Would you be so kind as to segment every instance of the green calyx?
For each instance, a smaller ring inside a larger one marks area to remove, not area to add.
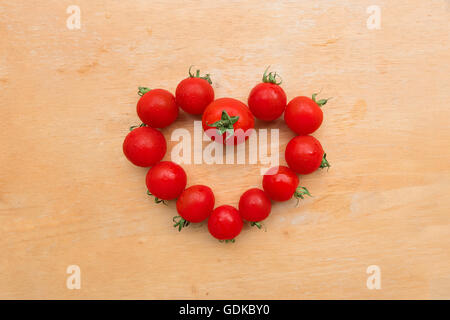
[[[207,74],[203,76],[200,75],[200,70],[196,70],[195,74],[191,72],[191,70],[193,66],[190,66],[189,71],[189,76],[192,78],[198,78],[206,80],[209,84],[212,84],[211,77],[210,79],[210,74]]]
[[[128,129],[131,131],[135,129],[141,127],[143,127],[148,126],[146,124],[142,123],[139,125],[132,126]]]
[[[229,134],[228,135],[227,139],[232,136],[233,136],[234,132],[234,128],[233,125],[238,121],[239,117],[240,116],[232,116],[230,117],[226,111],[227,110],[222,110],[221,120],[215,122],[211,124],[206,124],[211,127],[216,127],[219,135],[223,135],[225,132]]]
[[[151,91],[151,89],[147,87],[138,87],[138,94],[139,96],[143,96],[146,93],[150,91]]]
[[[322,161],[320,167],[320,168],[324,169],[322,168],[327,168],[327,171],[329,167],[331,167],[330,163],[327,161],[326,157],[326,153],[324,153]]]
[[[305,194],[306,195],[312,197],[312,196],[309,191],[306,187],[303,187],[299,186],[296,190],[294,194],[294,197],[297,198],[297,207],[300,199],[304,199]]]
[[[225,240],[219,240],[219,242],[230,243],[235,243],[235,239],[229,239]]]
[[[304,199],[304,196],[307,195],[311,197],[313,197],[312,196],[309,191],[306,187],[301,187],[301,186],[297,188],[294,194],[294,197],[300,199]]]
[[[327,103],[328,101],[328,100],[332,99],[332,97],[325,99],[316,100],[317,95],[320,94],[320,90],[318,93],[314,93],[312,96],[312,100],[315,102],[321,107]]]
[[[190,222],[186,220],[180,216],[175,216],[174,218],[173,216],[174,227],[177,228],[178,228],[179,233],[182,229],[183,228],[189,226]]]
[[[282,78],[275,72],[271,72],[267,73],[270,67],[271,66],[268,66],[265,71],[262,78],[262,82],[267,83],[272,83],[278,85],[280,85],[282,82]],[[278,79],[280,80],[277,80]]]
[[[260,221],[258,222],[250,222],[250,226],[252,227],[256,227],[261,230],[263,227],[265,232],[267,231],[265,224],[264,224]]]
[[[252,227],[255,226],[259,229],[263,228],[262,227],[262,224],[259,222],[251,222],[250,224]]]
[[[160,204],[158,203],[162,203],[167,206],[168,205],[166,200],[163,200],[158,198],[152,194],[151,194],[149,190],[147,190],[147,195],[155,197],[154,198],[155,203]]]

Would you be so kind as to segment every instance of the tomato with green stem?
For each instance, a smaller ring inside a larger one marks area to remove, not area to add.
[[[156,128],[163,128],[168,126],[176,120],[179,111],[174,96],[169,91],[162,89],[151,89],[144,87],[139,87],[138,93],[141,97],[137,104],[137,113],[142,122],[147,125]]]
[[[149,167],[160,161],[165,155],[167,148],[166,140],[161,132],[151,127],[142,126],[140,127],[131,127],[130,130],[123,143],[123,152],[128,160],[137,166],[144,167]]]
[[[306,135],[307,136],[297,136],[291,139],[287,145],[285,151],[285,159],[289,167],[295,172],[299,174],[308,174],[313,172],[320,168],[330,168],[330,163],[326,160],[326,155],[319,141],[314,137]]]
[[[232,98],[221,98],[212,102],[205,110],[202,117],[202,125],[205,132],[211,139],[226,144],[238,144],[244,142],[252,134],[254,127],[254,118],[248,107],[240,101]]]
[[[281,87],[282,79],[278,80],[279,76],[275,73],[271,72],[267,73],[268,67],[263,74],[262,82],[255,86],[251,91],[248,98],[248,105],[253,115],[257,118],[266,121],[271,121],[277,119],[285,111],[287,100],[285,92]]]
[[[163,161],[150,168],[146,177],[146,185],[148,189],[148,192],[159,200],[172,200],[179,197],[185,188],[187,181],[187,177],[183,168],[174,162],[168,161]]]
[[[177,105],[186,112],[190,114],[197,115],[202,114],[206,108],[214,99],[214,90],[211,85],[212,83],[209,73],[202,77],[200,74],[200,70],[197,70],[195,74],[191,72],[192,65],[189,70],[189,77],[181,81],[178,85],[175,93]]]
[[[208,229],[211,235],[217,239],[223,241],[229,242],[234,242],[235,237],[239,235],[241,231],[243,226],[243,222],[238,210],[230,205],[222,205],[213,210],[209,218],[208,223]]]
[[[279,201],[286,201],[292,198],[293,196],[298,199],[304,199],[305,195],[311,196],[311,195],[307,188],[299,186],[299,179],[295,172],[289,168],[285,166],[271,167],[265,174],[263,178],[263,189],[272,200]]]
[[[214,208],[215,200],[214,193],[208,186],[202,185],[194,185],[184,190],[179,197],[176,203],[177,210],[179,215],[173,218],[175,228],[176,226],[180,232],[183,227],[187,227],[191,223],[198,223],[203,221],[209,217]]]
[[[284,119],[289,128],[299,135],[306,135],[315,132],[321,125],[323,121],[323,112],[321,108],[323,106],[332,98],[316,100],[318,93],[312,94],[312,99],[308,97],[304,96],[295,97],[287,104],[284,115]]]
[[[271,203],[270,199],[266,193],[262,190],[258,188],[252,188],[243,193],[240,198],[239,203],[239,211],[243,219],[250,222],[252,226],[257,226],[258,228],[262,228],[260,222],[268,217],[271,211]]]

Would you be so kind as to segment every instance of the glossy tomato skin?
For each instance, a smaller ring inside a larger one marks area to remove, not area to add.
[[[163,161],[150,168],[146,177],[146,184],[150,193],[156,197],[163,200],[171,200],[179,197],[185,188],[187,181],[187,177],[185,172],[182,167],[175,163],[170,161]]]
[[[170,92],[163,89],[153,89],[143,95],[139,100],[137,104],[137,113],[142,122],[154,128],[162,128],[166,127],[175,121],[178,115],[179,110],[174,97]]]
[[[238,210],[231,206],[227,205],[223,205],[216,208],[212,213],[209,218],[208,223],[208,229],[212,236],[220,240],[229,240],[233,239],[238,236],[241,231],[243,226],[243,222]]]
[[[285,152],[285,158],[288,165],[291,169],[297,173],[302,174],[308,174],[313,172],[317,170],[321,165],[324,154],[324,151],[319,141],[315,138],[311,136],[297,136],[290,140],[286,147]]]
[[[254,222],[258,222],[264,220],[270,214],[271,208],[271,202],[267,194],[263,190],[256,188],[252,188],[243,193],[240,198],[239,205],[239,211],[243,219],[247,221]]]
[[[299,179],[294,171],[285,166],[281,166],[277,167],[273,167],[267,171],[263,178],[263,189],[272,200],[279,201],[286,201],[292,198],[296,190],[299,183]]]
[[[321,125],[323,121],[323,112],[317,103],[310,98],[305,96],[301,96],[292,99],[288,104],[285,111],[284,119],[289,128],[299,135],[305,135],[310,134],[316,131]]]
[[[231,98],[219,98],[208,105],[203,114],[202,119],[202,125],[205,132],[214,141],[216,137],[216,128],[208,125],[220,120],[224,109],[230,117],[238,116],[239,118],[235,124],[234,122],[233,128],[235,132],[232,138],[227,132],[222,135],[224,144],[238,144],[243,142],[248,139],[249,135],[253,132],[254,126],[254,117],[249,108],[245,104],[238,100]]]
[[[261,120],[267,121],[271,121],[276,119],[281,116],[284,111],[286,107],[287,100],[286,95],[284,91],[279,85],[272,83],[260,83],[253,88],[250,93],[248,99],[248,105],[253,115],[257,118]]]
[[[149,127],[139,127],[128,133],[123,143],[123,152],[129,161],[138,166],[145,167],[149,167],[160,161],[165,155],[167,148],[166,140],[165,139],[161,132],[156,129]]]
[[[184,219],[190,222],[197,223],[207,219],[214,209],[215,199],[213,192],[208,186],[200,185],[194,185],[184,190],[178,199],[176,204],[177,210],[180,216]]]
[[[178,106],[186,112],[190,114],[197,115],[202,114],[206,108],[214,99],[214,91],[212,87],[208,81],[204,79],[200,78],[193,77],[189,77],[181,81],[178,85],[176,89],[176,102]]]

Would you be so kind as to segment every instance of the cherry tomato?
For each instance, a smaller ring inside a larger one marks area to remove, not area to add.
[[[321,109],[321,106],[325,105],[329,99],[323,99],[316,101],[316,94],[313,94],[313,99],[303,96],[293,98],[288,104],[285,111],[284,119],[289,128],[299,135],[306,135],[312,133],[318,129],[322,123],[323,119],[323,113]]]
[[[263,178],[263,188],[270,198],[276,201],[285,201],[290,199],[294,194],[299,183],[299,180],[296,174],[292,170],[285,166],[271,167],[266,173]]]
[[[197,223],[202,221],[206,219],[210,215],[214,208],[215,198],[212,190],[208,186],[200,185],[194,185],[184,190],[178,199],[176,204],[177,210],[180,216],[185,220],[190,222]]]
[[[142,95],[137,104],[137,113],[142,122],[154,128],[163,128],[169,125],[175,121],[178,115],[178,107],[176,104],[174,96],[169,92],[163,89],[155,89],[151,90],[140,86],[138,93]]]
[[[176,89],[176,104],[186,112],[190,114],[198,115],[203,113],[205,109],[214,99],[214,91],[211,85],[211,80],[208,73],[205,77],[200,77],[200,72],[198,69],[196,74],[192,74],[190,68],[189,73],[189,77],[181,81],[178,85]]]
[[[161,132],[153,128],[144,126],[135,129],[128,133],[123,143],[123,152],[129,161],[138,166],[145,167],[149,167],[160,161],[164,157],[167,148],[166,141]]]
[[[308,174],[313,172],[320,168],[329,167],[330,165],[326,159],[326,155],[319,141],[311,136],[297,136],[290,140],[285,149],[285,158],[288,165],[294,172],[301,174]]]
[[[175,163],[170,161],[164,161],[158,163],[149,170],[146,177],[146,184],[149,192],[158,199],[167,200],[178,198],[185,188],[187,180],[186,174],[182,167]]]
[[[271,208],[271,202],[269,198],[266,193],[262,190],[257,188],[252,188],[243,193],[240,198],[239,205],[239,211],[243,219],[255,223],[263,220],[270,214]],[[259,227],[261,225],[254,224]]]
[[[256,118],[266,121],[271,121],[277,119],[285,111],[287,100],[284,90],[280,87],[281,81],[277,82],[276,78],[277,74],[271,72],[267,74],[268,69],[266,69],[262,79],[263,82],[255,86],[251,91],[248,98],[248,105],[251,111]]]
[[[212,213],[209,218],[208,223],[208,229],[212,236],[220,240],[234,240],[235,237],[238,236],[241,231],[243,226],[243,222],[238,210],[231,206],[227,205],[223,205],[216,208]]]
[[[222,136],[222,143],[229,144],[238,144],[245,141],[253,131],[254,127],[254,117],[246,105],[238,100],[231,98],[221,98],[212,102],[205,110],[202,117],[202,122],[203,128],[207,135],[211,137],[212,140],[216,140],[216,137]]]
[[[263,178],[263,189],[272,200],[279,201],[286,201],[292,198],[293,196],[298,199],[303,199],[305,195],[311,196],[308,190],[304,187],[298,187],[299,181],[298,177],[292,170],[285,166],[271,167],[266,173]]]

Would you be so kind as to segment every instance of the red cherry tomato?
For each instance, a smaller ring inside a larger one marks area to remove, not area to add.
[[[239,205],[239,211],[243,219],[252,222],[258,222],[264,220],[270,214],[271,208],[271,202],[269,198],[266,193],[262,190],[257,188],[252,188],[243,193],[240,198]],[[259,227],[261,225],[256,225]]]
[[[190,114],[198,115],[203,113],[205,109],[214,99],[214,91],[211,85],[209,74],[201,78],[199,69],[194,76],[189,69],[189,77],[181,81],[178,85],[176,89],[176,104],[186,112]]]
[[[266,173],[263,178],[263,189],[272,200],[279,201],[286,201],[292,198],[292,196],[298,199],[304,199],[304,195],[312,196],[311,195],[306,187],[298,187],[299,181],[298,177],[292,170],[285,166],[271,167]]]
[[[329,167],[330,165],[326,159],[326,155],[319,141],[311,136],[297,136],[290,140],[285,149],[285,158],[288,165],[294,172],[301,174],[308,174],[314,172],[320,167]]]
[[[137,113],[142,122],[154,128],[163,128],[169,125],[175,121],[178,115],[178,107],[176,104],[174,96],[169,92],[163,89],[156,89],[150,90],[150,89],[141,87],[139,90],[142,95],[137,104]]]
[[[180,216],[187,221],[197,223],[202,221],[209,217],[214,208],[215,199],[214,195],[212,191],[208,186],[200,185],[194,185],[184,190],[178,199],[176,204],[177,210]]]
[[[222,135],[223,140],[222,143],[229,144],[237,144],[245,141],[253,131],[254,127],[254,117],[246,105],[238,100],[230,98],[221,98],[212,102],[205,110],[202,117],[202,122],[203,128],[207,135],[211,137],[212,140],[216,140],[216,137]]]
[[[216,208],[212,213],[209,218],[208,223],[208,229],[212,236],[220,240],[234,240],[235,237],[238,236],[241,231],[243,226],[243,222],[238,210],[231,206],[227,205],[223,205]]]
[[[139,127],[128,133],[123,143],[123,152],[129,161],[138,166],[145,167],[149,167],[160,161],[164,157],[167,148],[166,141],[161,132],[156,129],[149,127]]]
[[[186,174],[182,167],[175,163],[170,161],[164,161],[158,163],[149,170],[146,177],[146,184],[149,192],[158,199],[167,200],[178,198],[185,188],[187,180]]]
[[[267,68],[262,79],[263,83],[256,85],[251,91],[248,98],[248,105],[251,111],[256,118],[266,121],[271,121],[277,119],[285,111],[287,100],[284,90],[280,87],[281,81],[277,82],[276,78],[277,74],[271,72],[267,75]]]
[[[299,135],[306,135],[312,133],[318,129],[322,123],[323,119],[323,113],[321,109],[321,106],[325,105],[328,99],[324,99],[316,101],[316,94],[314,94],[312,99],[308,97],[303,96],[297,97],[291,100],[288,104],[285,111],[284,117],[285,121],[289,128]]]
[[[299,180],[296,174],[292,170],[285,166],[280,166],[278,167],[273,167],[267,171],[263,178],[263,188],[270,198],[276,201],[285,201],[291,199],[295,192],[299,183]]]

